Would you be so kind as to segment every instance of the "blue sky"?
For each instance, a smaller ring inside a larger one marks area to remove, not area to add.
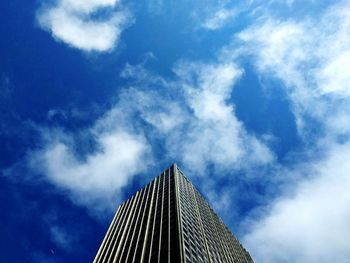
[[[0,198],[1,218],[0,257],[12,262],[91,262],[118,204],[174,162],[178,164],[253,256],[256,262],[278,263],[347,262],[350,257],[350,17],[350,1],[274,0],[226,1],[200,0],[184,1],[48,0],[22,1],[1,1],[0,46]]]

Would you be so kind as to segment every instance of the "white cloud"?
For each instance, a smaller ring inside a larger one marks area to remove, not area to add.
[[[235,17],[239,12],[235,9],[228,9],[222,8],[216,12],[211,16],[205,20],[202,26],[207,29],[212,30],[216,30],[222,27],[229,21]]]
[[[265,164],[273,160],[273,155],[263,142],[245,130],[244,126],[237,118],[234,111],[234,106],[230,101],[231,94],[235,84],[242,74],[242,70],[232,63],[207,64],[196,62],[181,62],[175,68],[176,78],[168,81],[154,76],[137,66],[135,71],[129,65],[122,76],[139,78],[137,89],[133,88],[129,89],[122,97],[126,105],[130,105],[131,101],[139,115],[158,132],[157,137],[165,141],[168,156],[175,160],[181,161],[187,171],[195,171],[198,175],[205,172],[208,165],[213,165],[217,170],[222,171],[228,169],[238,169],[250,166]]]
[[[266,77],[280,80],[290,100],[299,127],[299,131],[306,143],[308,155],[314,156],[313,160],[302,160],[289,171],[287,179],[291,185],[279,198],[262,209],[267,212],[250,221],[250,231],[245,237],[245,243],[258,262],[347,262],[350,256],[349,236],[350,232],[349,222],[350,218],[349,196],[350,179],[348,175],[350,159],[349,145],[350,117],[349,105],[350,101],[350,67],[347,66],[350,49],[350,7],[345,1],[330,8],[316,18],[309,18],[295,20],[291,19],[286,20],[276,19],[268,15],[257,20],[259,23],[241,32],[237,37],[243,44],[239,52],[231,50],[232,57],[250,55],[258,73]],[[318,123],[318,128],[314,122],[310,122],[310,118]],[[225,54],[229,54],[229,49],[225,49]]]
[[[293,20],[280,21],[270,17],[263,21],[259,21],[259,25],[249,28],[238,34],[238,38],[246,45],[243,51],[253,55],[258,70],[263,74],[269,74],[283,81],[293,104],[295,115],[299,123],[299,130],[302,134],[306,124],[303,118],[304,113],[319,119],[327,125],[325,120],[334,116],[334,110],[339,113],[343,110],[337,106],[339,99],[350,99],[350,68],[349,61],[350,47],[349,43],[350,25],[349,4],[339,4],[329,9],[318,19],[307,19],[297,22]],[[328,110],[331,103],[334,107],[332,111]]]
[[[294,189],[293,193],[281,198],[274,202],[268,210],[269,212],[251,225],[250,233],[245,236],[244,241],[256,260],[260,262],[288,262],[309,263],[316,262],[323,263],[329,262],[346,263],[350,257],[350,229],[349,225],[350,219],[350,193],[349,189],[350,183],[349,173],[350,169],[350,143],[343,145],[337,145],[328,151],[327,157],[322,160],[293,171],[293,173],[308,173],[311,179],[301,180]]]
[[[116,0],[89,0],[85,1],[67,0],[58,0],[55,6],[45,7],[40,10],[37,17],[39,24],[44,30],[51,32],[54,38],[64,42],[73,47],[86,51],[95,51],[102,52],[111,50],[117,45],[122,31],[130,20],[130,16],[127,11],[114,11],[118,3]],[[103,9],[109,10],[109,14],[102,18],[93,18],[94,14]]]
[[[91,13],[95,11],[100,8],[112,8],[120,1],[116,0],[61,0],[61,6],[69,10],[81,12],[86,13]]]
[[[253,135],[248,133],[241,122],[236,118],[233,105],[230,101],[232,89],[243,72],[234,64],[208,64],[183,62],[178,64],[175,70],[176,75],[175,79],[167,80],[149,73],[140,66],[135,67],[127,66],[121,76],[126,77],[133,77],[137,79],[136,85],[124,89],[120,94],[117,103],[89,128],[78,132],[80,141],[93,141],[95,147],[81,149],[74,135],[54,129],[41,131],[45,142],[42,148],[28,155],[31,168],[44,174],[52,183],[69,192],[74,202],[92,207],[103,208],[116,203],[110,201],[118,196],[133,176],[143,172],[151,161],[151,147],[148,142],[165,144],[164,158],[171,162],[178,160],[182,162],[187,170],[195,171],[199,175],[204,172],[209,165],[213,165],[216,170],[238,169],[272,162],[273,155],[265,144]],[[150,127],[144,125],[145,121]]]
[[[179,126],[183,125],[186,120],[187,116],[184,110],[180,107],[179,101],[175,100],[174,101],[165,98],[160,94],[157,91],[149,90],[148,91],[138,90],[134,88],[129,88],[123,92],[122,96],[122,100],[120,103],[124,104],[123,107],[127,108],[131,100],[135,106],[133,110],[140,110],[141,118],[143,119],[154,127],[161,135],[165,135],[170,133]]]
[[[203,9],[203,1],[198,1],[198,7],[197,5],[194,12],[200,19],[200,25],[204,28],[212,31],[220,29],[231,24],[239,27],[240,23],[237,19],[238,16],[240,16],[244,19],[248,17],[255,19],[257,17],[267,9],[270,10],[274,9],[278,10],[282,7],[284,11],[286,8],[292,8],[294,4],[294,0],[247,0],[238,0],[233,2],[231,1],[210,1],[210,0],[206,2],[206,8]]]
[[[267,147],[252,134],[248,134],[243,125],[237,118],[234,111],[234,105],[229,102],[234,85],[243,73],[236,65],[228,63],[214,64],[188,63],[178,64],[176,71],[179,78],[179,84],[185,95],[185,99],[188,106],[193,114],[190,119],[187,125],[187,129],[181,137],[175,139],[183,142],[179,147],[182,154],[182,159],[189,168],[194,171],[200,171],[204,167],[211,163],[218,169],[236,169],[255,164],[264,164],[273,160],[272,154]]]
[[[96,144],[96,149],[82,156],[77,153],[77,147],[75,141],[69,134],[54,130],[43,130],[42,134],[45,140],[45,143],[42,148],[30,154],[29,163],[31,168],[42,173],[53,183],[59,187],[68,191],[71,195],[73,201],[85,205],[98,209],[115,207],[115,198],[117,198],[122,188],[127,185],[130,179],[137,174],[145,171],[147,166],[150,162],[150,154],[151,150],[144,136],[134,131],[126,125],[122,124],[123,115],[117,107],[109,111],[89,129],[81,131],[82,136],[88,137],[91,136]]]

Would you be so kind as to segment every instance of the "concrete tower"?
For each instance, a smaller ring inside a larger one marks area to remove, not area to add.
[[[249,254],[234,236],[223,222],[209,206],[205,200],[177,166],[174,164],[123,203],[119,207],[95,258],[94,263],[118,262],[123,263],[127,262],[162,263],[170,262],[175,263],[252,263],[253,261]]]

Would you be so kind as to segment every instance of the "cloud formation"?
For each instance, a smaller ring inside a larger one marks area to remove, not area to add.
[[[29,163],[32,169],[45,175],[49,181],[61,188],[66,190],[70,193],[72,200],[80,204],[86,205],[97,209],[114,208],[115,204],[115,199],[119,197],[121,189],[126,185],[132,177],[139,173],[144,172],[151,159],[151,149],[143,135],[133,130],[125,124],[122,124],[123,115],[118,108],[114,108],[109,111],[90,128],[80,132],[79,137],[83,138],[84,143],[88,143],[90,138],[96,146],[88,150],[80,150],[75,138],[68,133],[54,129],[42,129],[42,135],[44,140],[44,144],[41,149],[36,150],[29,155]]]
[[[180,150],[184,162],[195,171],[201,170],[201,167],[205,167],[209,164],[213,164],[219,169],[237,169],[258,164],[265,164],[273,161],[273,155],[265,144],[253,135],[248,133],[241,122],[237,119],[234,109],[234,105],[229,101],[235,84],[243,72],[234,63],[223,63],[214,64],[203,64],[197,63],[181,64],[177,66],[176,72],[180,79],[180,85],[185,95],[185,100],[192,115],[187,125],[188,130],[184,131],[183,135],[176,139],[184,142]]]
[[[63,42],[73,47],[86,51],[104,52],[113,49],[118,43],[121,33],[132,18],[127,11],[123,10],[116,11],[116,7],[120,5],[117,0],[65,0],[58,0],[55,5],[49,7],[45,6],[38,12],[37,19],[41,28],[50,32],[55,39]]]
[[[180,160],[187,171],[193,171],[197,174],[205,173],[208,166],[214,166],[217,171],[222,171],[232,169],[239,169],[257,165],[261,165],[271,162],[274,158],[272,153],[262,140],[247,132],[244,126],[236,117],[233,104],[230,100],[232,91],[237,81],[241,76],[243,71],[233,63],[223,63],[180,62],[173,68],[176,76],[173,80],[168,80],[155,76],[139,67],[128,67],[123,75],[130,78],[138,78],[137,89],[134,88],[124,93],[123,100],[134,105],[137,112],[155,130],[165,143],[169,156],[176,160]]]
[[[304,20],[283,19],[265,15],[259,22],[236,36],[243,44],[238,56],[251,56],[251,60],[260,75],[282,81],[280,86],[288,94],[299,129],[299,134],[304,138],[308,158],[296,158],[294,167],[285,167],[289,175],[287,180],[290,185],[280,197],[273,201],[256,217],[249,221],[250,232],[244,237],[247,246],[259,262],[347,262],[350,255],[349,237],[350,229],[347,223],[350,219],[349,200],[349,191],[350,183],[348,174],[349,168],[350,122],[349,107],[350,73],[348,63],[350,34],[350,6],[344,2],[330,7],[322,13],[318,19],[305,18]],[[319,128],[315,132],[315,124]],[[306,153],[298,153],[303,157]]]
[[[81,130],[75,135],[56,128],[47,128],[40,130],[44,142],[41,148],[30,153],[28,159],[31,169],[44,175],[51,183],[68,192],[74,202],[96,209],[114,208],[115,200],[122,194],[121,190],[135,176],[145,171],[152,160],[155,149],[152,145],[165,144],[163,158],[169,163],[179,160],[188,172],[194,171],[194,175],[204,175],[207,167],[212,166],[218,171],[228,171],[234,169],[244,169],[249,167],[263,165],[272,161],[274,157],[265,143],[245,130],[244,125],[235,117],[234,106],[229,100],[235,84],[243,72],[234,63],[208,64],[197,62],[181,62],[174,68],[175,78],[170,80],[151,74],[141,66],[127,66],[121,76],[130,79],[130,85],[124,88],[115,104],[90,128]],[[81,143],[93,145],[89,147],[82,147]]]
[[[244,241],[257,261],[264,263],[279,262],[298,262],[303,263],[318,262],[322,263],[331,262],[346,263],[350,257],[349,241],[350,229],[348,222],[350,221],[350,194],[349,190],[350,182],[349,172],[350,166],[350,144],[337,145],[328,150],[327,157],[319,161],[293,171],[293,173],[307,173],[311,179],[300,181],[288,195],[277,199],[270,207],[266,208],[267,214],[250,226],[250,232],[245,236]]]
[[[235,17],[239,12],[238,10],[234,9],[230,9],[222,8],[216,12],[210,17],[205,20],[202,26],[207,29],[212,30],[216,30],[224,26],[227,22]]]
[[[250,53],[254,58],[256,67],[260,73],[272,76],[283,81],[286,90],[290,97],[299,126],[299,130],[302,134],[306,129],[304,118],[306,114],[321,121],[326,125],[325,117],[334,119],[334,114],[348,114],[348,109],[341,103],[339,104],[341,98],[348,98],[350,89],[349,46],[350,23],[349,8],[348,4],[338,4],[325,11],[319,20],[307,19],[300,21],[275,19],[271,17],[259,22],[259,25],[253,26],[238,34],[238,38],[244,42],[243,52]],[[330,101],[335,108],[331,112],[328,107]],[[341,122],[344,116],[336,116]]]

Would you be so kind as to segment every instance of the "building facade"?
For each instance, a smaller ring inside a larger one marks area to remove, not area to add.
[[[123,263],[127,262],[162,263],[170,262],[175,263],[225,263],[229,262],[240,263],[249,263],[253,262],[251,257],[223,222],[209,206],[209,205],[177,166],[175,163],[118,207],[117,211],[93,262],[96,263],[117,262]]]

